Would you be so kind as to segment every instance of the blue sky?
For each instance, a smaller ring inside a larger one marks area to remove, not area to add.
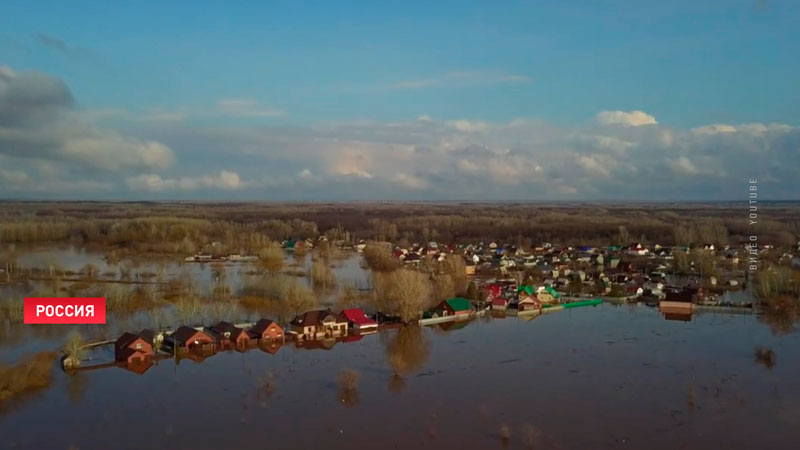
[[[723,145],[752,150],[752,142],[767,143],[759,170],[775,180],[775,198],[796,198],[799,190],[785,184],[786,174],[769,172],[770,157],[795,158],[800,118],[800,2],[775,0],[729,1],[390,2],[171,2],[164,4],[137,2],[4,2],[0,7],[0,65],[8,69],[6,114],[20,114],[9,94],[43,79],[61,82],[73,101],[48,106],[52,123],[36,123],[71,139],[45,149],[0,138],[6,193],[0,184],[0,197],[62,195],[79,198],[107,195],[123,198],[358,198],[366,185],[377,196],[444,200],[464,191],[450,187],[465,177],[485,179],[475,197],[593,199],[628,199],[630,190],[616,173],[674,171],[695,180],[680,192],[666,180],[651,195],[660,198],[737,198],[728,192],[744,168],[727,167],[733,157],[717,152]],[[510,184],[502,168],[526,166],[558,177],[531,176]],[[29,183],[46,169],[65,178],[63,184],[31,191]],[[631,123],[626,115],[612,123],[599,119],[602,111],[630,114],[638,110],[654,120]],[[129,156],[119,164],[86,163],[120,141],[124,145],[103,157]],[[435,156],[397,160],[392,152],[428,148]],[[82,177],[100,182],[107,190],[85,184],[71,194],[67,182]],[[236,174],[241,184],[223,182],[222,171]],[[323,167],[350,158],[338,171]],[[597,182],[582,185],[571,180],[598,177]],[[136,184],[147,177],[166,183]],[[402,169],[402,181],[388,179]],[[621,141],[612,150],[607,137]],[[153,153],[165,147],[158,162]],[[462,170],[474,163],[479,171]]]

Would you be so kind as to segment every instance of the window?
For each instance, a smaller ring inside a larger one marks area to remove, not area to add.
[[[142,349],[143,347],[142,343],[137,343],[135,347],[137,349]]]

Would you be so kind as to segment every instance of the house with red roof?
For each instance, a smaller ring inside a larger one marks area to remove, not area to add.
[[[491,309],[494,310],[498,310],[503,311],[507,309],[509,302],[507,298],[501,297],[497,297],[492,299],[491,305]]]
[[[342,311],[340,315],[342,319],[348,322],[350,328],[359,332],[376,331],[378,327],[378,323],[367,316],[361,308],[350,308]]]

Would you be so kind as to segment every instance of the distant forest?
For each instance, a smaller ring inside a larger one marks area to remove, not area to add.
[[[312,238],[324,235],[331,239],[350,241],[367,240],[388,241],[402,245],[432,241],[444,243],[497,242],[526,246],[547,242],[564,245],[624,245],[634,242],[665,245],[734,244],[744,241],[755,231],[761,245],[795,246],[800,238],[800,203],[761,203],[757,226],[749,226],[747,205],[727,203],[645,204],[421,203],[228,203],[78,202],[0,202],[0,244],[74,243],[157,253],[191,253],[213,242],[222,242],[228,248],[256,252],[272,241]]]

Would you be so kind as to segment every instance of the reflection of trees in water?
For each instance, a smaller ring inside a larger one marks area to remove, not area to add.
[[[797,323],[800,322],[800,299],[789,295],[779,295],[762,299],[759,319],[770,327],[771,331],[776,335],[783,335],[795,332]]]
[[[10,409],[18,406],[50,387],[52,380],[53,364],[57,357],[57,352],[49,351],[44,351],[22,359],[15,365],[0,364],[0,412],[6,412]]]
[[[268,399],[273,395],[276,390],[276,381],[274,372],[270,370],[260,377],[256,378],[256,396],[262,408],[267,406]]]
[[[776,356],[774,351],[770,348],[756,347],[754,351],[754,357],[756,363],[762,365],[768,369],[772,369],[776,363]]]
[[[80,404],[82,402],[87,390],[88,382],[87,374],[79,372],[68,373],[66,388],[67,394],[70,402],[74,405]]]
[[[338,396],[339,402],[345,406],[356,406],[359,402],[358,382],[360,378],[360,373],[352,369],[345,369],[340,373],[339,380],[339,385]]]
[[[386,337],[384,343],[387,360],[394,373],[389,383],[389,389],[393,391],[401,391],[405,384],[403,378],[422,368],[430,355],[430,342],[425,335],[423,329],[418,325],[411,324],[398,328],[393,335]]]

